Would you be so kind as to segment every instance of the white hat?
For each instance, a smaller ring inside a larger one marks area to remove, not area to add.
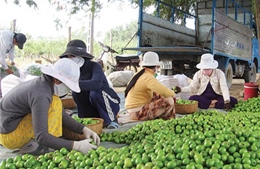
[[[145,53],[143,57],[143,61],[139,64],[142,66],[160,66],[161,64],[159,61],[159,57],[157,53],[149,51]]]
[[[213,55],[209,53],[205,53],[207,54],[203,54],[201,57],[201,60],[199,64],[198,63],[196,67],[199,69],[216,69],[218,67],[218,63],[217,61],[213,59]]]
[[[59,60],[52,65],[42,66],[41,69],[42,73],[49,75],[59,80],[67,86],[73,91],[79,93],[80,91],[79,84],[79,80],[80,72],[79,67],[75,62],[70,59],[67,58],[63,58]]]

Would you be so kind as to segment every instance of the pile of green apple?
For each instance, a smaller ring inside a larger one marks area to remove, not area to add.
[[[194,104],[197,102],[193,100],[191,100],[177,99],[176,102],[176,104]]]
[[[253,97],[255,98],[250,98],[247,100],[242,101],[240,100],[235,106],[232,110],[232,111],[237,112],[256,112],[256,113],[260,112],[260,98],[258,97]]]
[[[8,158],[0,163],[0,169],[5,168],[32,168],[36,169],[49,168],[73,168],[78,169],[82,168],[97,169],[178,169],[241,169],[260,169],[260,112],[250,112],[244,113],[233,111],[226,114],[213,110],[207,110],[198,112],[179,118],[167,120],[158,119],[144,122],[133,127],[127,131],[123,132],[117,131],[110,133],[101,133],[101,141],[108,141],[127,144],[120,148],[107,148],[100,146],[95,150],[90,150],[86,155],[74,150],[69,151],[64,148],[38,156],[38,157],[27,155],[18,156],[14,158]]]
[[[73,116],[73,117],[76,121],[85,125],[94,124],[96,124],[100,121],[98,119],[88,118],[81,118],[77,116]]]

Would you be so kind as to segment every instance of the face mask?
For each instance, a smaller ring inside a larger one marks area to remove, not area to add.
[[[213,70],[214,69],[203,69],[202,71],[204,75],[210,76]]]
[[[70,91],[70,89],[63,83],[59,83],[61,84],[54,84],[54,95],[56,95],[60,97],[63,96],[67,95]]]
[[[77,56],[69,58],[70,59],[74,61],[74,62],[78,64],[79,68],[80,67],[84,64],[85,61],[84,58]]]

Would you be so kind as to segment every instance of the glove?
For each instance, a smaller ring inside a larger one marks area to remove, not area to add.
[[[86,127],[85,128],[84,126],[83,131],[84,134],[87,139],[91,139],[91,136],[93,140],[97,146],[100,144],[100,139],[98,135],[96,134],[98,133],[93,132],[93,131]]]
[[[181,92],[181,88],[177,86],[175,86],[171,89],[177,94]]]
[[[93,150],[91,149],[95,149],[98,147],[92,144],[89,143],[93,140],[91,139],[86,139],[84,140],[78,141],[74,141],[74,143],[72,149],[75,150],[79,151],[85,154],[89,152],[87,151]]]
[[[9,74],[13,74],[13,73],[12,69],[8,68],[7,70],[6,68],[6,72]]]
[[[224,104],[224,108],[227,112],[228,111],[232,109],[232,107],[229,102]]]

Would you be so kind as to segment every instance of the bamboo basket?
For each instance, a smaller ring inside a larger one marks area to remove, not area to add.
[[[178,114],[191,114],[197,111],[198,109],[198,103],[196,100],[195,103],[191,104],[176,104],[175,102],[175,112]]]
[[[81,140],[86,139],[84,135],[83,134],[79,134],[72,131],[68,129],[63,127],[63,135],[62,135],[65,139],[78,141]],[[100,118],[93,118],[91,119],[98,120],[99,120],[99,122],[95,124],[89,124],[85,126],[87,127],[98,134],[99,136],[102,133],[103,125],[104,120]]]
[[[68,96],[67,98],[63,98],[61,99],[63,107],[66,109],[72,109],[76,108],[76,103],[75,103],[73,98],[71,97],[69,98]]]

